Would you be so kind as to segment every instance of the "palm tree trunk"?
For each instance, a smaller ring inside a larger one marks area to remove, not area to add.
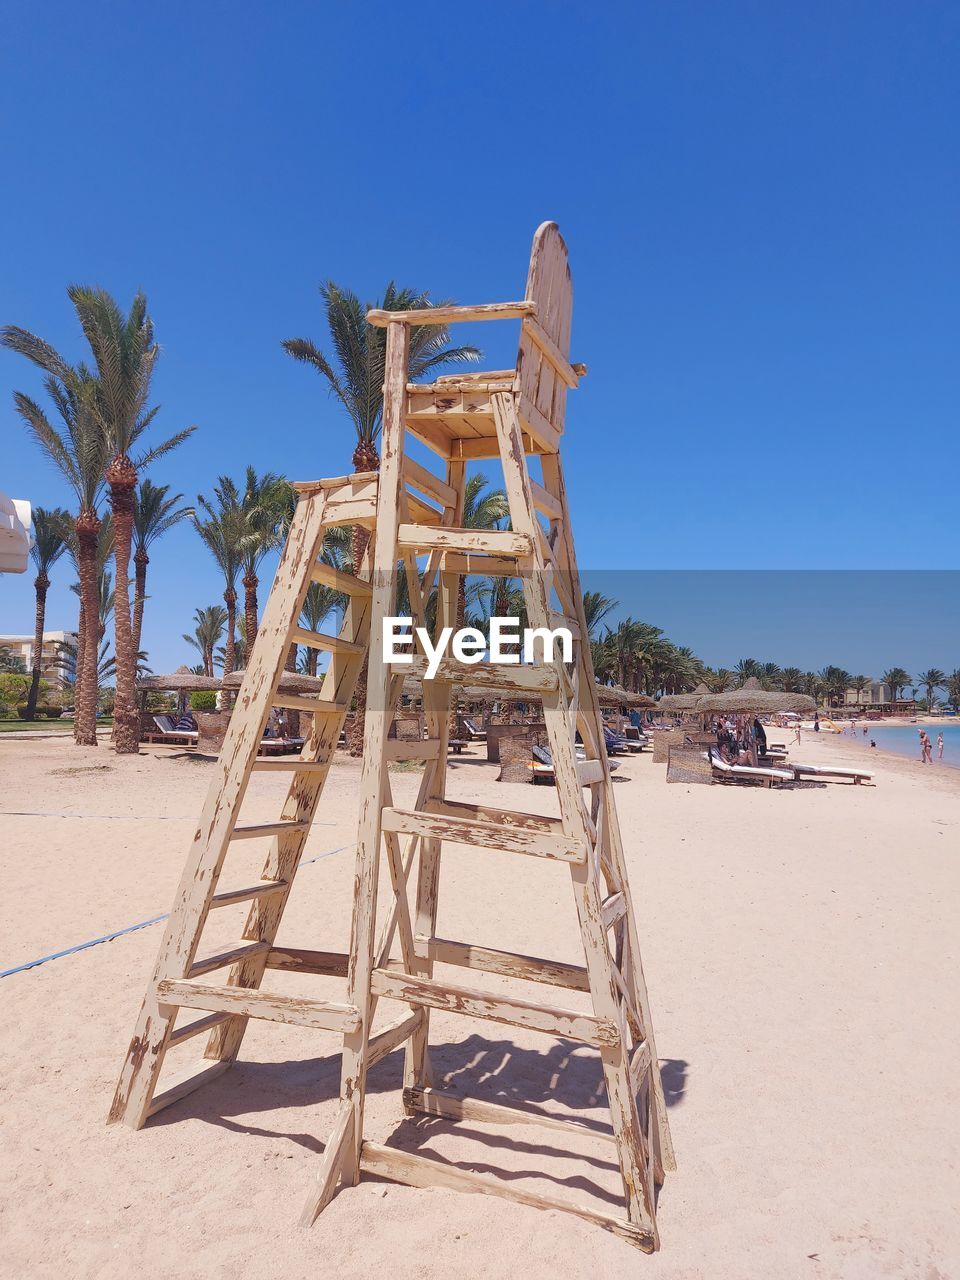
[[[96,747],[97,662],[98,648],[96,637],[99,626],[99,613],[97,583],[97,543],[100,521],[92,511],[81,512],[76,521],[78,541],[78,560],[83,620],[83,629],[78,641],[78,651],[82,646],[83,667],[78,669],[79,690],[75,702],[75,742],[79,745]]]
[[[76,661],[74,675],[74,719],[75,741],[79,746],[79,740],[77,736],[77,710],[82,687],[84,667],[84,656],[86,644],[86,620],[84,604],[82,598],[80,602],[77,636]]]
[[[243,584],[245,592],[244,608],[245,616],[245,667],[249,669],[256,637],[258,621],[258,603],[257,596],[258,578],[256,574],[249,572],[243,577]]]
[[[36,599],[35,630],[31,684],[27,701],[27,719],[31,721],[35,720],[41,674],[41,656],[45,615],[45,606],[47,591],[49,587],[49,577],[42,571],[35,580]]]
[[[129,568],[133,530],[133,494],[137,481],[136,469],[127,457],[117,456],[107,470],[114,529],[115,586],[114,617],[116,667],[116,687],[113,738],[117,754],[139,753],[139,716],[136,705],[136,658],[133,644],[129,592]]]
[[[235,667],[236,604],[237,598],[237,593],[232,587],[228,586],[223,594],[227,612],[227,629],[225,645],[224,666],[223,675],[231,674]]]
[[[317,673],[319,651],[308,647],[307,654],[308,674],[315,677]]]
[[[135,657],[139,654],[141,647],[142,624],[145,599],[145,586],[149,556],[144,548],[140,548],[134,556],[135,570],[135,589],[132,626],[133,636],[132,644]]]

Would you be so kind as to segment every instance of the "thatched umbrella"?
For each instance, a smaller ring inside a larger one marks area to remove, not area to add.
[[[138,680],[137,686],[140,691],[163,691],[182,692],[219,691],[222,683],[219,679],[200,675],[188,671],[178,672],[167,675],[159,675],[145,676]]]
[[[281,676],[279,684],[280,690],[289,693],[315,694],[321,691],[325,678],[321,676],[316,676],[284,671]],[[245,672],[236,671],[224,677],[222,683],[224,689],[234,690],[240,688]]]
[[[656,700],[643,693],[629,691],[618,685],[608,685],[599,684],[596,686],[599,703],[605,707],[624,705],[639,708],[653,708],[657,705]]]
[[[706,694],[699,698],[696,710],[708,714],[737,714],[744,715],[775,714],[788,711],[799,712],[816,712],[815,698],[800,693],[763,690],[757,680],[751,676],[741,688],[714,694]]]

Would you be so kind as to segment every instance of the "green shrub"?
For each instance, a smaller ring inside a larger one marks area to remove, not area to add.
[[[216,711],[216,692],[211,690],[193,692],[190,696],[190,706],[193,711],[206,712]]]
[[[6,673],[0,673],[0,702],[12,708],[27,698],[32,677],[15,673]]]

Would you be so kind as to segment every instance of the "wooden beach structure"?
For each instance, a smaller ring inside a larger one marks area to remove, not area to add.
[[[296,512],[116,1090],[109,1118],[139,1128],[155,1113],[227,1070],[237,1057],[249,1018],[320,1028],[343,1037],[340,1104],[300,1220],[309,1225],[339,1189],[369,1173],[419,1187],[443,1187],[503,1197],[536,1207],[572,1212],[648,1252],[657,1248],[656,1191],[674,1164],[654,1034],[601,720],[560,455],[566,397],[586,371],[568,360],[573,290],[565,244],[555,223],[544,223],[535,234],[525,296],[516,302],[367,315],[370,323],[387,329],[381,470],[300,484]],[[430,1016],[434,1008],[592,1046],[602,1066],[611,1125],[604,1149],[620,1168],[624,1211],[522,1189],[509,1181],[368,1140],[363,1130],[366,1083],[369,1068],[400,1047],[405,1051],[403,1105],[407,1113],[500,1124],[539,1123],[557,1140],[590,1128],[533,1106],[520,1110],[439,1087],[430,1064]],[[385,662],[382,621],[394,613],[397,561],[403,563],[415,625],[425,626],[425,599],[438,582],[437,628],[455,624],[459,579],[470,574],[520,577],[531,627],[568,626],[574,638],[574,660],[527,665],[442,663],[436,679],[422,681],[426,739],[389,738],[389,729],[407,675],[423,676],[427,661],[418,653],[411,665]],[[561,963],[437,935],[440,864],[446,842],[545,860],[570,875],[585,963]],[[276,947],[276,935],[361,667],[370,654],[350,952]],[[447,749],[452,691],[460,685],[494,687],[539,700],[555,767],[559,818],[461,803],[447,795]],[[440,378],[429,386],[407,381],[410,326],[478,321],[520,320],[518,360],[510,370]],[[509,532],[461,527],[466,462],[499,459],[511,511]],[[257,760],[262,724],[273,704],[295,708],[313,727],[295,760]],[[372,535],[360,578],[334,570],[319,559],[325,529],[337,524],[364,524]],[[279,682],[291,642],[328,650],[333,656],[318,696],[284,694]],[[278,820],[251,824],[241,819],[243,796],[253,770],[287,770],[291,782]],[[346,592],[349,601],[339,635],[320,635],[299,626],[300,605],[312,580]],[[343,998],[335,1001],[272,994],[260,985],[274,969],[345,978]],[[237,901],[251,903],[241,940],[216,955],[201,952],[202,931],[211,911]],[[232,845],[252,838],[269,841],[260,881],[224,891],[218,883]],[[483,971],[559,989],[559,997],[534,1000],[440,977],[436,967]],[[420,791],[412,809],[393,804],[388,762],[424,761]],[[196,1037],[206,1038],[202,1063],[158,1089],[165,1055]],[[442,461],[440,476],[405,453],[406,433],[425,443]],[[380,1001],[397,1007],[387,1024],[373,1027]],[[377,914],[380,867],[389,871],[389,888]],[[537,457],[541,479],[532,477],[528,458]],[[578,732],[587,758],[576,759]],[[181,1026],[180,1013],[202,1015]]]

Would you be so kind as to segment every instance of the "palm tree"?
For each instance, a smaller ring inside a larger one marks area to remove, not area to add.
[[[308,588],[299,620],[306,629],[316,632],[320,631],[325,620],[331,613],[343,613],[348,603],[348,597],[343,593],[317,582],[312,582]],[[330,567],[343,571],[347,569],[349,561],[349,532],[345,527],[336,526],[326,532],[320,559]],[[319,650],[307,647],[304,671],[313,677],[317,674]]]
[[[804,675],[800,669],[795,667],[788,667],[781,670],[781,675],[782,687],[785,692],[802,692]]]
[[[170,485],[156,486],[148,479],[143,479],[134,495],[133,532],[135,575],[135,587],[132,624],[132,640],[134,651],[140,650],[147,570],[151,545],[178,523],[195,515],[193,507],[176,507],[184,495],[168,496]]]
[[[314,368],[325,380],[331,393],[340,401],[354,427],[357,442],[352,456],[353,470],[360,472],[380,469],[377,442],[382,425],[383,387],[385,375],[386,329],[369,327],[365,315],[371,307],[393,311],[420,309],[432,306],[428,293],[396,288],[393,282],[388,284],[381,302],[363,305],[356,294],[328,279],[320,287],[329,334],[337,358],[334,366],[310,339],[296,338],[283,341],[282,346],[293,358]],[[408,375],[412,381],[449,364],[478,361],[480,352],[472,346],[448,347],[449,333],[445,325],[410,327]],[[369,535],[363,527],[355,526],[353,538],[353,571],[359,573]],[[448,299],[435,305],[449,305]]]
[[[285,509],[289,504],[290,485],[283,477],[268,472],[258,476],[253,466],[247,466],[242,490],[229,476],[221,475],[214,488],[215,506],[201,494],[197,502],[218,527],[205,533],[203,524],[197,521],[197,529],[227,574],[226,562],[233,566],[233,574],[243,569],[245,637],[245,663],[249,664],[258,624],[258,602],[259,570],[265,556],[281,543]],[[224,593],[229,613],[232,604]]]
[[[105,576],[108,583],[112,580],[105,567],[113,552],[113,525],[110,513],[106,512],[97,531],[94,564],[94,600],[99,602],[99,611],[93,615],[88,623],[81,586],[80,550],[75,528],[71,526],[67,531],[67,551],[79,580],[70,587],[80,600],[79,608],[78,635],[74,665],[77,671],[82,671],[85,663],[86,643],[88,636],[95,647],[103,637],[105,622],[103,608]],[[113,597],[110,593],[110,608],[111,612]]]
[[[953,671],[946,679],[945,687],[948,695],[948,700],[955,712],[960,710],[960,668]]]
[[[720,693],[730,689],[734,678],[733,673],[727,669],[723,668],[719,668],[715,671],[705,673],[705,682],[712,693]]]
[[[614,609],[619,605],[619,601],[605,596],[598,591],[585,591],[583,595],[583,606],[586,619],[588,635],[592,641],[595,637],[597,628],[602,620]]]
[[[509,520],[509,504],[505,491],[500,488],[487,490],[490,482],[488,476],[478,473],[467,479],[464,488],[462,520],[461,527],[474,529],[489,530],[498,528],[501,521]],[[464,627],[467,605],[467,589],[465,577],[461,575],[459,579],[456,628]]]
[[[236,609],[237,599],[236,582],[241,563],[241,546],[246,533],[246,523],[241,510],[221,501],[215,507],[201,496],[197,499],[207,517],[202,520],[194,513],[194,527],[216,562],[223,575],[225,586],[223,596],[227,613],[226,636],[223,665],[224,676],[236,670]],[[227,477],[221,477],[221,485],[227,481]]]
[[[50,585],[49,571],[67,549],[65,534],[70,518],[69,513],[61,508],[47,510],[38,506],[33,511],[34,541],[29,553],[38,572],[34,584],[36,593],[35,632],[33,651],[32,678],[27,700],[27,720],[35,720],[41,674],[41,664],[47,590]]]
[[[918,687],[923,687],[926,691],[926,698],[929,710],[933,708],[933,694],[935,689],[945,685],[948,676],[942,671],[935,668],[931,668],[917,676]]]
[[[77,512],[74,518],[78,569],[82,588],[80,644],[85,649],[78,664],[74,725],[75,743],[84,746],[96,746],[96,706],[97,664],[96,641],[86,651],[84,626],[92,629],[96,613],[96,550],[101,521],[97,510],[103,494],[107,448],[95,406],[96,380],[85,366],[72,367],[51,345],[17,325],[0,328],[0,345],[23,355],[45,372],[44,387],[63,425],[55,427],[39,403],[21,391],[14,392],[14,405],[27,430],[61,474],[77,499]]]
[[[841,668],[834,666],[828,666],[819,673],[819,677],[824,690],[834,706],[844,701],[847,689],[850,687],[851,679],[850,673]]]
[[[355,430],[356,442],[352,457],[354,472],[379,470],[377,442],[382,427],[383,385],[385,377],[386,329],[369,327],[365,316],[371,305],[391,311],[421,309],[434,305],[448,305],[449,299],[433,305],[427,293],[398,288],[390,281],[381,302],[363,305],[356,294],[329,280],[320,285],[329,335],[337,358],[334,365],[311,340],[303,338],[286,339],[281,345],[293,358],[314,368],[326,381],[328,388],[345,410]],[[440,367],[479,360],[479,351],[471,346],[449,347],[449,332],[445,326],[411,326],[409,336],[408,377],[413,381]],[[364,662],[355,687],[356,712],[349,742],[351,754],[362,755],[366,696],[366,666]],[[353,573],[359,574],[369,538],[368,530],[359,525],[353,527]]]
[[[324,621],[330,614],[342,612],[348,600],[344,594],[317,582],[312,582],[308,588],[300,616],[300,622],[305,628],[316,632],[321,630]],[[306,672],[313,677],[317,674],[319,650],[307,646],[306,653]]]
[[[743,658],[737,663],[735,670],[736,688],[742,688],[748,678],[759,679],[761,672],[761,665],[755,658]]]
[[[114,551],[117,601],[114,614],[114,642],[116,661],[116,690],[113,739],[117,753],[136,753],[139,748],[139,716],[136,705],[136,650],[134,646],[129,595],[129,572],[134,520],[134,497],[140,470],[181,443],[195,428],[189,427],[134,459],[130,453],[151,424],[160,406],[148,407],[150,384],[159,353],[144,293],[136,294],[126,317],[116,302],[103,288],[72,285],[67,289],[92,354],[97,373],[95,407],[110,459],[105,472],[114,524]]]
[[[901,667],[894,667],[885,671],[881,677],[881,682],[889,686],[891,695],[891,701],[896,702],[904,687],[911,683],[911,676]]]
[[[194,616],[195,630],[193,634],[184,633],[182,638],[200,652],[203,662],[203,674],[210,677],[214,676],[214,654],[216,646],[223,637],[227,620],[227,614],[224,607],[218,604],[196,609]]]

